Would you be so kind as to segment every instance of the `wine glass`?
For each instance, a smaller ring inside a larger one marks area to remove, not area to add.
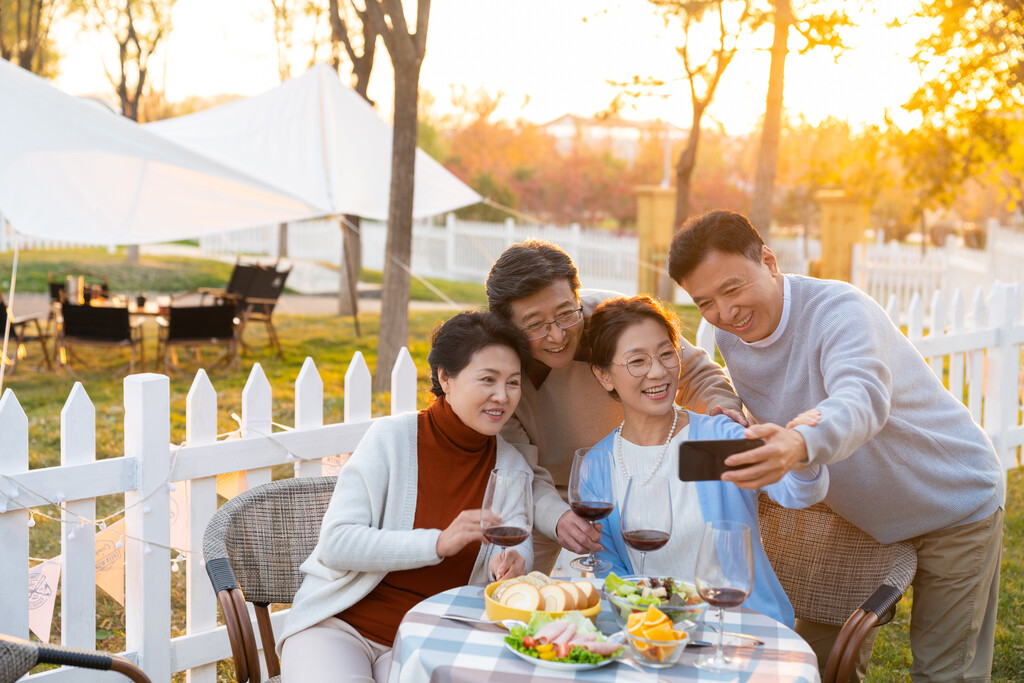
[[[672,530],[672,506],[669,482],[665,478],[652,481],[644,482],[630,480],[627,487],[620,519],[620,529],[623,539],[628,546],[640,553],[639,575],[643,575],[646,552],[660,549],[668,543]]]
[[[615,501],[612,480],[614,469],[613,456],[611,450],[600,448],[580,448],[575,451],[569,482],[569,503],[573,512],[593,525],[611,514],[615,506]],[[596,574],[609,570],[612,566],[610,562],[598,558],[591,552],[585,557],[578,557],[570,562],[570,566],[578,571]]]
[[[735,607],[744,602],[752,590],[754,574],[753,556],[750,527],[741,523],[725,521],[713,521],[705,524],[696,563],[695,582],[698,593],[708,603],[717,607],[719,611],[719,622],[717,646],[714,654],[697,660],[695,665],[699,668],[714,672],[734,671],[739,667],[736,657],[726,658],[723,652],[724,611],[726,607]]]
[[[525,470],[496,468],[491,471],[484,496],[481,513],[481,527],[487,541],[502,548],[502,559],[506,548],[518,545],[529,538],[533,524],[533,498],[532,493],[533,473]]]

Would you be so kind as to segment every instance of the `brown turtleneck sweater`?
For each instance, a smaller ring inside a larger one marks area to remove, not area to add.
[[[467,427],[441,396],[427,409],[419,412],[417,422],[417,452],[418,472],[416,509],[414,527],[444,529],[464,510],[481,508],[490,472],[494,468],[496,459],[496,437],[483,435]],[[468,583],[481,543],[475,542],[437,564],[410,570],[390,572],[368,595],[351,607],[337,615],[368,639],[388,646],[392,645],[400,621],[409,609],[424,599],[443,591]]]

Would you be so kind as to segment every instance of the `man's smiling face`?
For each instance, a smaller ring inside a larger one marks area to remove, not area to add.
[[[534,324],[551,322],[563,315],[579,308],[580,303],[568,280],[560,279],[531,295],[511,302],[512,321],[522,329]],[[553,369],[565,368],[574,360],[585,325],[581,322],[563,330],[556,324],[549,325],[547,334],[539,339],[530,340],[531,355],[536,360]]]
[[[783,305],[783,277],[778,269],[775,257],[768,247],[763,247],[760,261],[755,261],[741,254],[712,251],[679,283],[689,294],[705,319],[715,327],[731,333],[748,343],[765,339],[775,331],[781,320]]]

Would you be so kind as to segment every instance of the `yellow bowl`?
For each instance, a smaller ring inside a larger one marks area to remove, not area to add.
[[[532,612],[503,605],[493,600],[491,596],[498,586],[506,581],[491,582],[485,589],[485,612],[489,620],[512,619],[518,619],[528,623],[532,616]],[[600,600],[596,605],[583,610],[578,610],[582,615],[594,621],[601,610]],[[555,618],[564,615],[568,612],[546,612],[538,610]]]

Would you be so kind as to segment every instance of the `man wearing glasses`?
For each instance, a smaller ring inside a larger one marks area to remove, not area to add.
[[[569,255],[553,243],[533,240],[509,246],[492,266],[485,284],[490,311],[517,324],[529,339],[532,358],[518,408],[501,435],[521,451],[534,468],[535,529],[541,534],[534,536],[534,569],[550,574],[561,546],[578,553],[600,550],[600,533],[571,511],[565,500],[573,455],[577,448],[592,446],[614,429],[623,419],[622,407],[604,390],[591,371],[583,338],[588,316],[604,299],[619,295],[610,291],[580,290],[579,274]],[[741,404],[721,369],[705,352],[681,340],[680,385],[677,402],[701,413],[718,406],[727,411],[740,411]]]

